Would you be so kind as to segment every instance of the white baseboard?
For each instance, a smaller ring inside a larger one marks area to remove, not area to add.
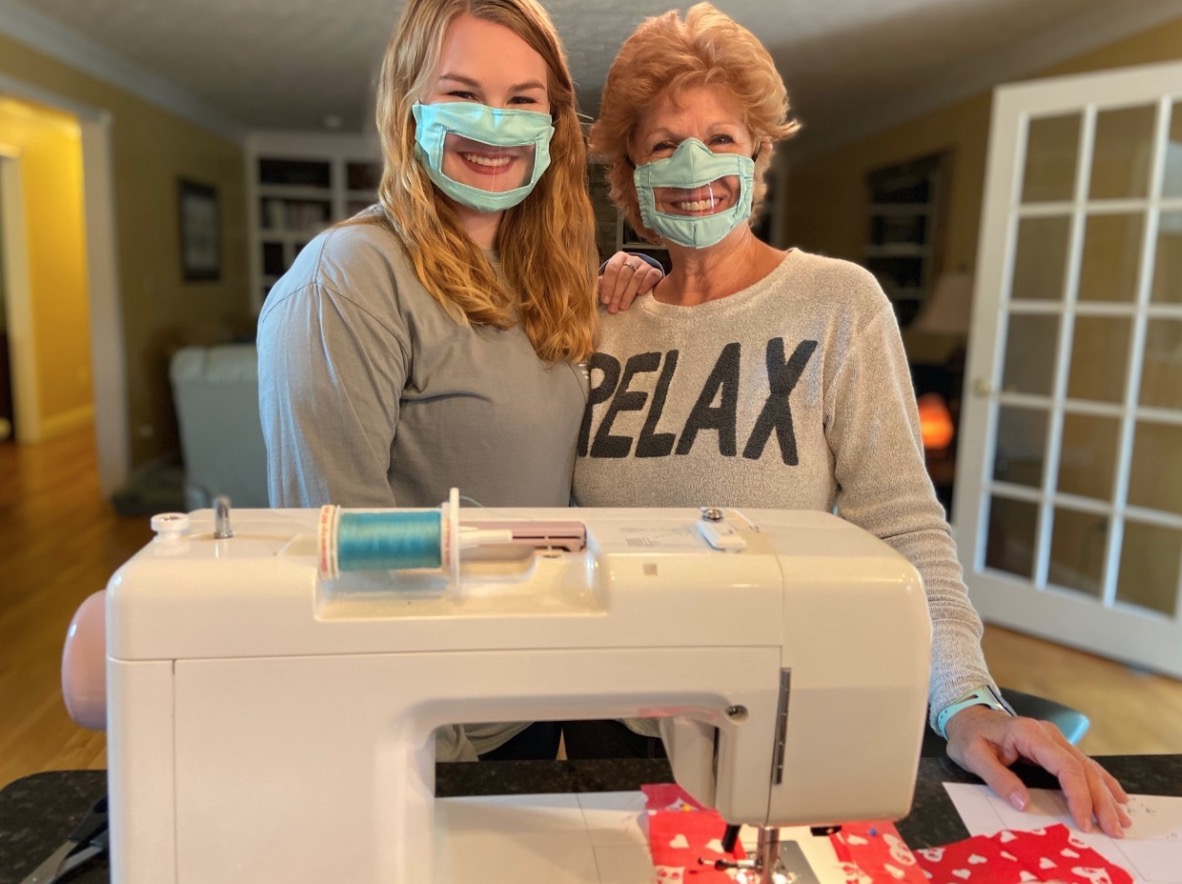
[[[89,404],[51,417],[43,417],[41,421],[39,441],[44,441],[66,435],[84,428],[94,426],[95,412],[93,404]]]

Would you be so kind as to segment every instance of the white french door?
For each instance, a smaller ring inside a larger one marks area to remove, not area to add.
[[[966,577],[974,603],[986,620],[1182,677],[1182,63],[1141,67],[1000,87],[995,94],[957,477],[955,521]]]

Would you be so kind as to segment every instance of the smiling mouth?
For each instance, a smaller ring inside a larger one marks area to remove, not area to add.
[[[693,199],[670,200],[666,204],[671,213],[688,216],[717,214],[729,208],[732,202],[729,197],[717,197],[706,196]]]
[[[509,166],[513,161],[513,157],[506,155],[488,155],[476,153],[465,152],[461,152],[460,155],[467,163],[474,165],[493,171],[503,170]]]
[[[688,214],[702,212],[706,211],[713,212],[716,208],[719,202],[713,199],[708,198],[689,201],[678,201],[673,204],[673,208],[679,212]]]

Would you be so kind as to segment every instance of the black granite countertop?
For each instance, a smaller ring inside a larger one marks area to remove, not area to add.
[[[0,791],[0,884],[17,884],[63,841],[89,806],[106,792],[106,776],[104,771],[65,771],[36,774],[17,780]],[[550,762],[511,761],[437,765],[436,794],[440,797],[471,795],[622,791],[633,790],[646,783],[672,781],[667,761],[614,760],[608,761]],[[914,848],[945,844],[968,836],[943,786],[944,782],[980,782],[945,758],[922,758],[920,764],[914,804],[911,814],[896,825],[906,842]],[[1182,755],[1107,756],[1098,760],[1132,793],[1182,796]],[[99,863],[70,879],[71,884],[107,884],[107,864]],[[1015,767],[1029,786],[1055,788],[1053,778],[1038,769]]]

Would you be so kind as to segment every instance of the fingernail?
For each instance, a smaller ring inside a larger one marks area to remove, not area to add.
[[[1091,820],[1086,820],[1082,827],[1082,831],[1089,834],[1093,832],[1093,826]]]
[[[1012,792],[1009,797],[1009,801],[1014,808],[1020,811],[1024,810],[1026,804],[1024,796],[1019,792]]]

